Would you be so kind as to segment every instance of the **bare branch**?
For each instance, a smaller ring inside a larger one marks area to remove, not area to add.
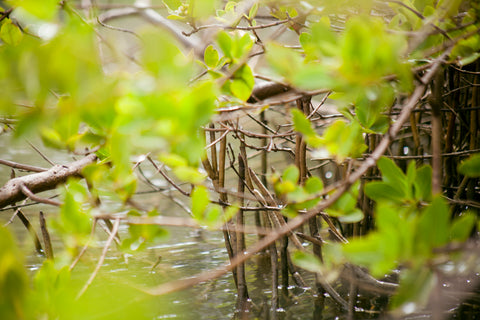
[[[29,190],[33,194],[53,189],[58,185],[65,182],[70,176],[81,176],[81,170],[87,165],[95,162],[97,158],[94,154],[89,155],[89,156],[65,166],[56,165],[46,171],[12,179],[7,182],[0,190],[0,208],[13,204],[26,198]]]

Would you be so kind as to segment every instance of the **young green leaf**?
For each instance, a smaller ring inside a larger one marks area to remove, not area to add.
[[[214,68],[218,65],[219,57],[218,51],[211,45],[210,45],[205,49],[204,56],[205,64],[210,68]]]

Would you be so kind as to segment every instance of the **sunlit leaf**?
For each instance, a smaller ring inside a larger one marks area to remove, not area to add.
[[[14,45],[14,46],[19,44],[23,37],[23,34],[17,25],[16,25],[9,19],[5,19],[0,29],[0,39],[5,42],[5,43],[10,45]]]

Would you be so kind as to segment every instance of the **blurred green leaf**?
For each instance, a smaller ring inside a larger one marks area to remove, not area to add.
[[[450,240],[455,241],[463,242],[467,240],[471,233],[477,219],[475,214],[472,212],[466,212],[459,217],[453,220],[453,222],[450,227],[449,236],[450,234]]]
[[[423,201],[430,201],[432,197],[432,188],[431,184],[432,178],[432,170],[431,166],[426,165],[417,169],[416,179],[414,183],[415,189],[415,196],[418,200]]]
[[[192,203],[191,208],[193,217],[200,222],[202,222],[205,218],[205,211],[210,203],[209,196],[208,192],[206,188],[202,186],[196,186],[193,191],[191,195]]]
[[[8,0],[6,1],[15,7],[20,7],[31,14],[41,19],[48,20],[53,19],[57,12],[59,8],[59,4],[57,0],[45,0],[41,1],[31,0]]]
[[[314,175],[306,180],[304,188],[306,192],[310,194],[314,194],[319,192],[323,190],[324,185],[322,180]]]
[[[253,74],[249,66],[245,64],[236,71],[234,75],[233,79],[230,83],[230,89],[233,95],[238,98],[244,101],[248,100],[252,92],[255,83]]]
[[[296,184],[298,182],[299,176],[299,172],[298,168],[294,165],[289,165],[284,171],[282,177],[283,181],[288,181],[294,183],[292,184]]]
[[[458,169],[461,174],[471,177],[480,177],[480,153],[478,153],[471,156],[466,160],[462,161],[459,166]]]
[[[28,280],[24,265],[24,260],[9,231],[0,225],[0,318],[8,320],[19,319],[25,318],[25,300],[29,291]]]
[[[352,210],[343,215],[339,216],[338,218],[341,223],[355,223],[359,222],[363,220],[364,216],[363,212],[360,209],[356,208]]]
[[[21,30],[9,19],[5,19],[2,23],[2,25],[0,29],[0,39],[6,43],[7,44],[15,46],[19,44],[23,37],[23,34]]]
[[[84,210],[83,206],[83,202],[86,202],[87,198],[87,191],[83,185],[76,179],[69,179],[65,187],[61,188],[63,200],[60,210],[60,215],[59,226],[62,232],[65,236],[73,241],[70,245],[81,245],[82,243],[91,232],[91,220],[87,210]]]
[[[295,264],[304,269],[316,273],[321,271],[322,267],[322,263],[319,258],[315,256],[312,254],[301,251],[295,251],[293,255],[292,254],[292,259]]]
[[[311,123],[304,114],[300,110],[293,108],[291,110],[292,118],[295,130],[299,132],[303,135],[307,137],[316,135],[316,133],[312,127]]]
[[[360,157],[367,147],[364,142],[363,133],[360,125],[356,122],[348,123],[342,120],[337,120],[329,126],[325,131],[322,137],[322,143],[328,151],[331,154],[336,158],[337,162],[343,162],[348,157]]]

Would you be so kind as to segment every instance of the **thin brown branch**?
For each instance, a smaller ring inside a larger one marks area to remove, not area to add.
[[[50,239],[50,235],[48,231],[46,221],[44,215],[44,214],[41,210],[39,214],[40,227],[41,229],[44,242],[45,254],[47,258],[53,260],[54,258],[54,254],[52,244]]]
[[[40,167],[23,164],[7,160],[0,159],[0,164],[8,166],[14,169],[18,169],[27,171],[36,172],[43,172],[48,170],[48,169]]]
[[[21,185],[20,183],[20,188],[23,194],[29,198],[30,199],[39,203],[42,203],[51,205],[56,206],[60,206],[61,204],[60,202],[46,198],[42,198],[37,196],[25,186],[26,185],[22,183]]]

